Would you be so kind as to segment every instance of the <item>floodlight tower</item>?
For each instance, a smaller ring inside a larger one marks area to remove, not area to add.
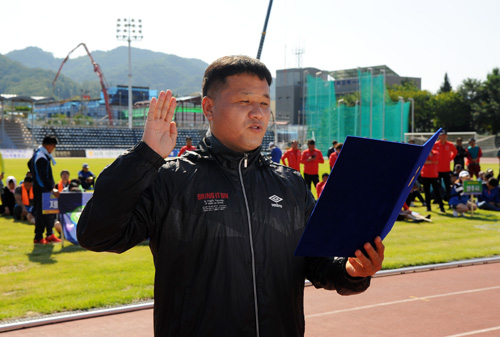
[[[128,79],[128,114],[129,128],[132,129],[132,81],[131,58],[131,40],[138,41],[143,40],[142,29],[142,23],[141,19],[136,20],[128,18],[123,19],[117,18],[117,29],[116,38],[121,41],[128,41],[128,64],[129,68]]]

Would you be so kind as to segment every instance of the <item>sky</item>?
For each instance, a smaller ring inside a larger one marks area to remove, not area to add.
[[[306,0],[274,0],[271,11],[261,58],[274,75],[279,68],[314,67],[324,70],[334,70],[381,65],[385,64],[401,76],[422,77],[422,89],[437,92],[447,72],[454,90],[466,78],[485,80],[488,73],[500,65],[500,44],[497,39],[500,32],[500,0],[465,1],[461,0]],[[139,1],[89,0],[76,2],[53,0],[3,1],[0,12],[0,54],[35,46],[52,53],[56,57],[63,58],[82,41],[92,51],[98,50],[105,51],[127,45],[127,41],[117,41],[116,34],[118,18],[141,19],[143,26],[143,40],[131,42],[133,47],[171,54],[186,58],[197,58],[209,63],[224,55],[243,54],[256,57],[270,0],[217,0]],[[84,55],[84,49],[74,51],[71,57]]]

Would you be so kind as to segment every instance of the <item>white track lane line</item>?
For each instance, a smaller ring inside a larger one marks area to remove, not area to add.
[[[500,289],[500,286],[491,287],[478,289],[468,290],[456,292],[448,293],[423,297],[415,297],[408,299],[390,302],[380,303],[372,305],[363,306],[346,309],[339,310],[320,313],[316,314],[306,315],[306,318],[318,317],[323,316],[353,311],[368,309],[385,306],[404,303],[424,300],[436,298],[466,294],[485,291]]]
[[[496,327],[494,327],[480,330],[472,331],[458,334],[447,336],[445,337],[458,337],[469,336],[487,332],[495,331],[496,330],[500,330],[500,326]]]

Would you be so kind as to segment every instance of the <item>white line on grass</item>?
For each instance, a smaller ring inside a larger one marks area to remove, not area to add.
[[[468,290],[456,292],[447,293],[435,295],[422,297],[415,297],[408,299],[396,301],[381,303],[376,304],[345,309],[320,313],[316,314],[306,315],[306,318],[317,317],[345,312],[361,310],[374,308],[378,307],[391,305],[411,302],[443,297],[459,295],[478,292],[485,291],[500,289],[500,286],[491,287],[478,289]]]

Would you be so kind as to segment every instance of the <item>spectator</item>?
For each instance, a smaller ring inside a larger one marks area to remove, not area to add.
[[[464,192],[463,182],[471,179],[469,172],[464,170],[459,175],[459,179],[455,183],[452,190],[449,202],[450,206],[453,210],[453,216],[457,217],[459,214],[463,217],[464,213],[470,210],[477,210],[477,205],[469,200],[469,197]]]
[[[446,193],[444,199],[446,201],[448,201],[450,197],[451,184],[450,169],[450,164],[451,160],[453,160],[457,153],[457,150],[452,142],[447,141],[447,133],[444,129],[440,135],[439,140],[433,145],[433,150],[437,151],[438,155],[438,181],[444,180],[443,181]]]
[[[499,180],[500,182],[500,146],[497,152],[497,157],[499,161],[499,176],[498,174],[497,180]]]
[[[200,144],[196,156],[185,156],[164,160],[175,146],[177,131],[173,118],[176,102],[170,90],[151,101],[142,141],[129,151],[120,156],[101,173],[93,195],[82,212],[77,228],[79,243],[84,247],[98,251],[123,252],[149,237],[155,264],[154,330],[156,336],[268,336],[279,337],[304,335],[303,291],[306,276],[317,288],[326,287],[342,294],[354,294],[367,289],[370,276],[381,268],[384,248],[379,236],[375,240],[376,249],[368,243],[364,246],[368,255],[357,249],[355,258],[298,257],[293,255],[315,203],[297,171],[282,165],[274,165],[268,157],[261,154],[262,143],[271,113],[269,88],[272,78],[266,67],[258,60],[243,56],[232,56],[219,59],[209,66],[204,75],[202,108],[211,128]]]
[[[316,186],[317,196],[319,200],[319,198],[323,190],[328,179],[329,175],[328,173],[324,173],[322,176],[322,181],[319,182]]]
[[[335,152],[336,148],[336,145],[339,143],[335,140],[332,141],[332,146],[328,149],[327,156],[327,158],[330,158],[330,155]]]
[[[499,182],[495,177],[491,177],[483,187],[482,193],[479,197],[478,207],[481,209],[487,210],[500,211],[500,200],[499,189],[498,184],[499,186]]]
[[[58,242],[62,241],[53,234],[53,229],[55,221],[55,214],[43,214],[43,193],[51,193],[58,197],[60,192],[54,188],[55,184],[53,177],[51,163],[55,165],[56,163],[51,154],[55,149],[57,144],[57,138],[54,136],[45,136],[41,145],[34,153],[28,164],[30,170],[34,175],[33,179],[34,183],[33,187],[34,195],[35,236],[34,243],[39,244],[45,244],[53,242]],[[46,238],[43,237],[44,232],[46,232]]]
[[[445,213],[444,205],[441,197],[440,188],[438,180],[438,154],[436,150],[431,150],[427,159],[422,168],[421,173],[421,179],[424,190],[425,200],[427,211],[430,212],[431,210],[431,186],[434,193],[434,198],[437,202],[439,204],[439,208],[441,212]]]
[[[17,182],[16,178],[13,176],[8,176],[6,180],[6,185],[3,189],[1,193],[1,198],[3,209],[3,214],[6,215],[13,215],[14,205],[15,207],[16,202],[14,193],[16,188]]]
[[[70,174],[68,170],[62,170],[60,174],[61,180],[56,184],[55,188],[59,190],[59,192],[62,192],[69,184],[69,180]]]
[[[417,180],[408,195],[406,201],[407,205],[413,207],[415,206],[414,202],[416,198],[417,199],[422,203],[422,206],[427,206],[426,202],[421,194],[421,185],[418,180]]]
[[[330,153],[329,159],[330,171],[332,170],[335,163],[338,158],[339,155],[343,145],[343,143],[337,143],[335,151],[331,155]]]
[[[463,139],[460,137],[459,136],[456,140],[455,146],[457,150],[457,153],[454,159],[454,167],[458,166],[456,165],[461,165],[462,168],[466,167],[465,166],[465,162],[464,162],[466,155],[466,149],[463,147],[462,142],[463,144]]]
[[[308,149],[303,151],[301,158],[301,163],[304,164],[304,179],[309,190],[311,189],[311,181],[315,187],[319,181],[319,174],[318,176],[319,168],[319,163],[325,163],[321,152],[315,148],[315,140],[311,139],[307,141]]]
[[[285,152],[281,159],[282,159],[283,164],[288,166],[300,172],[300,168],[301,152],[298,148],[298,142],[297,140],[293,140],[291,144],[291,148]]]
[[[469,146],[466,150],[466,154],[467,168],[472,178],[474,176],[479,177],[478,174],[480,171],[480,159],[482,155],[482,152],[480,147],[476,145],[476,142],[474,138],[469,139]]]
[[[184,152],[188,151],[192,151],[196,150],[196,147],[192,145],[192,138],[190,137],[186,137],[185,142],[186,145],[182,147],[181,148],[178,154],[178,156],[181,156]]]
[[[270,157],[271,155],[271,160],[276,163],[280,163],[280,162],[282,155],[282,151],[273,143],[275,142],[270,142],[269,145],[269,149],[271,150]]]
[[[483,171],[479,171],[477,179],[477,181],[482,181],[484,183],[486,182],[485,175],[487,174]]]
[[[95,179],[95,175],[89,170],[89,166],[86,162],[82,166],[82,170],[78,172],[78,177],[80,181],[81,185],[84,190],[89,190],[93,189]]]
[[[16,203],[13,214],[15,219],[22,220],[27,220],[33,224],[35,224],[35,218],[33,214],[34,199],[33,186],[33,177],[26,176],[23,181],[15,190],[15,195]]]

